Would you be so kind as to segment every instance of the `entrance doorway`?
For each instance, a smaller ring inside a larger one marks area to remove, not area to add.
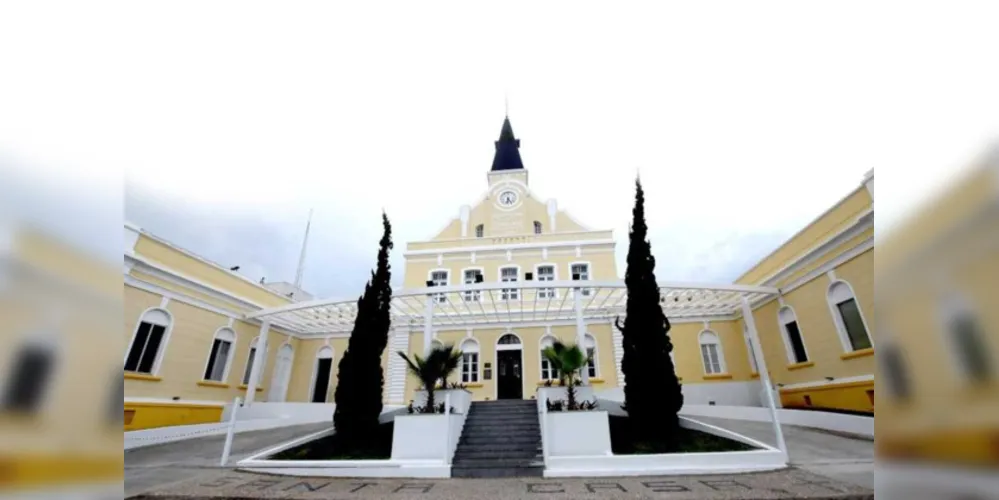
[[[332,369],[333,357],[333,352],[331,348],[327,347],[322,347],[317,354],[313,383],[313,388],[311,402],[316,403],[326,403],[328,394]]]
[[[522,353],[520,340],[516,335],[506,334],[500,338],[496,348],[497,352],[497,399],[523,399]]]

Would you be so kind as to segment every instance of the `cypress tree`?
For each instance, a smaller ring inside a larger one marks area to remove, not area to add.
[[[384,380],[381,361],[383,352],[387,344],[390,325],[390,303],[392,296],[389,251],[393,246],[391,238],[391,224],[383,212],[383,235],[381,239],[376,268],[357,302],[357,317],[347,346],[338,366],[338,383],[336,388],[334,421],[336,432],[336,444],[346,451],[359,449],[370,443],[379,424],[378,419],[383,407],[382,399]]]
[[[631,228],[625,282],[627,289],[626,318],[622,325],[619,317],[615,324],[622,333],[625,406],[634,434],[648,441],[663,442],[679,427],[677,413],[683,405],[683,395],[670,356],[673,346],[668,335],[670,324],[660,304],[660,292],[655,275],[655,260],[648,240],[644,209],[644,193],[640,181],[636,179],[636,195]]]

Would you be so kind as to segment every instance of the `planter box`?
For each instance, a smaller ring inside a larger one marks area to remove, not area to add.
[[[436,460],[449,463],[453,455],[464,424],[464,415],[460,414],[445,415],[441,414],[414,414],[397,416],[394,424],[392,450],[391,456],[393,460]]]
[[[546,457],[611,456],[611,446],[608,413],[604,411],[570,411],[568,412],[549,412],[544,415],[544,443]]]
[[[787,457],[782,451],[737,433],[690,419],[681,417],[681,426],[744,442],[761,449],[747,451],[629,455],[615,455],[610,452],[609,425],[606,412],[556,412],[547,415],[559,420],[548,418],[549,438],[547,445],[545,477],[573,477],[740,473],[780,469],[787,466]],[[607,433],[606,453],[595,444],[600,440],[592,435]],[[572,417],[594,413],[603,413],[603,421]],[[565,434],[558,432],[559,425],[565,427]]]
[[[450,395],[450,403],[457,413],[467,414],[472,401],[472,393],[465,389],[440,389],[434,391],[435,404],[439,404],[445,401],[447,396]],[[425,390],[419,390],[414,392],[413,402],[415,406],[421,406],[425,404],[427,394]]]

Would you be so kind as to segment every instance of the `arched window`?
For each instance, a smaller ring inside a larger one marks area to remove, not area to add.
[[[724,356],[718,335],[715,332],[708,330],[700,332],[699,339],[705,374],[717,374],[726,372]]]
[[[475,340],[470,338],[463,341],[459,347],[462,353],[461,374],[462,382],[467,383],[474,383],[479,381],[479,343]]]
[[[162,309],[150,309],[143,314],[134,333],[125,361],[124,370],[131,372],[150,374],[156,373],[161,359],[161,352],[165,347],[172,321],[170,314]]]
[[[481,238],[484,237],[484,224],[480,224],[475,226],[475,233],[477,238]]]
[[[864,319],[858,303],[851,287],[846,281],[838,280],[830,285],[828,292],[828,301],[836,327],[845,351],[854,351],[873,347]]]
[[[432,350],[433,349],[439,349],[443,348],[443,343],[438,340],[434,339],[435,340],[432,340],[430,345]]]
[[[242,385],[248,385],[249,383],[255,358],[257,355],[257,348],[259,337],[256,337],[251,341],[248,353],[247,361],[242,380]]]
[[[542,234],[543,226],[541,222],[539,221],[534,221],[533,225],[534,229],[534,234]]]
[[[6,377],[7,383],[3,393],[0,407],[3,411],[28,414],[36,413],[45,400],[56,365],[56,355],[54,347],[43,342],[30,341],[18,349],[14,356],[12,366]]]
[[[328,346],[324,346],[317,351],[313,385],[312,397],[311,401],[314,403],[326,403],[328,400],[328,395],[334,357],[334,352],[332,348]]]
[[[522,344],[520,340],[516,335],[509,333],[502,335],[498,341],[498,345],[515,345]]]
[[[789,363],[803,363],[808,361],[808,356],[794,310],[788,306],[784,306],[779,309],[778,316],[779,325],[783,336]]]
[[[555,380],[559,379],[559,374],[557,370],[544,355],[544,351],[545,349],[553,346],[555,339],[547,334],[540,340],[541,362],[541,380]]]
[[[588,376],[591,378],[598,378],[598,372],[597,368],[598,364],[597,353],[595,338],[589,334],[585,334],[584,339],[584,351],[588,358],[587,363]]]
[[[216,331],[212,344],[206,368],[204,374],[203,380],[221,382],[226,380],[230,364],[232,351],[236,338],[235,332],[231,329],[226,327]]]
[[[989,355],[989,350],[985,344],[986,337],[976,316],[967,302],[956,296],[948,296],[942,303],[942,316],[945,332],[957,365],[963,376],[974,381],[984,381],[992,378],[993,371]]]

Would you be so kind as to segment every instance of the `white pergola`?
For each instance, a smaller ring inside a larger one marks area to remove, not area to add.
[[[586,324],[625,316],[627,289],[624,281],[573,281],[561,280],[475,283],[399,290],[393,292],[391,307],[393,328],[407,327],[411,330],[422,327],[424,352],[430,349],[434,330],[463,329],[497,325],[513,327],[519,324],[575,321],[578,344],[583,345]],[[744,319],[773,417],[780,450],[786,450],[778,422],[769,378],[752,314],[752,307],[776,296],[779,290],[774,287],[660,282],[660,304],[667,318],[692,320],[741,315]],[[320,299],[260,310],[247,314],[246,318],[262,321],[260,340],[266,345],[268,329],[273,325],[303,337],[320,337],[351,332],[357,315],[356,299]],[[252,403],[264,356],[256,356],[246,397]],[[587,371],[583,371],[583,382],[588,383]]]

